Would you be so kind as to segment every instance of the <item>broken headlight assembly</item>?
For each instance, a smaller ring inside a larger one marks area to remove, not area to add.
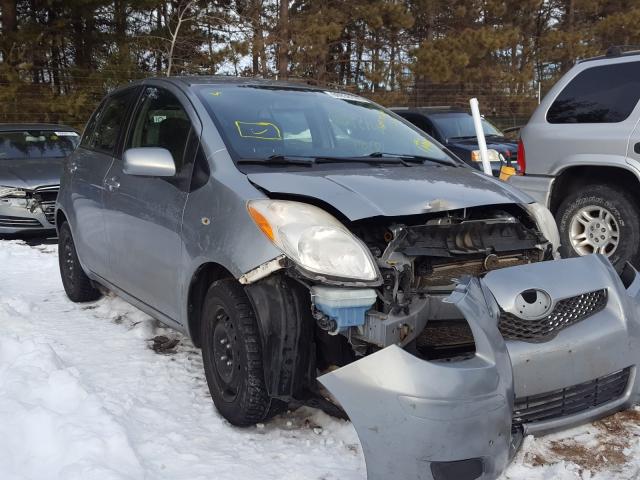
[[[249,214],[263,234],[304,271],[316,275],[351,281],[363,281],[370,282],[378,280],[380,274],[368,248],[334,217],[325,211],[312,205],[293,201],[277,200],[255,200],[248,202],[247,207]]]
[[[23,189],[7,186],[0,186],[0,198],[26,198],[26,191]]]
[[[6,205],[27,207],[26,191],[23,189],[7,186],[0,186],[0,202]]]
[[[536,202],[524,205],[525,208],[534,220],[539,230],[552,245],[554,255],[556,255],[560,244],[560,238],[556,222],[550,210],[540,203]]]

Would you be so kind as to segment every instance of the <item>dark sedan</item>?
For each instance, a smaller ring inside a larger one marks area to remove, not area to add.
[[[472,115],[465,110],[448,107],[419,107],[415,108],[397,107],[391,109],[397,114],[409,121],[444,145],[461,159],[477,168],[482,169],[479,150]],[[517,155],[517,143],[509,139],[496,127],[485,119],[481,119],[493,172],[497,176],[502,165],[509,164],[516,166],[515,162]]]
[[[55,230],[54,217],[55,200],[58,192],[63,161],[77,146],[79,139],[78,132],[72,128],[53,124],[0,124],[0,234],[43,233]]]

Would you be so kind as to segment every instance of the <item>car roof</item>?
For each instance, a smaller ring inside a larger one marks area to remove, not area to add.
[[[640,50],[638,49],[623,51],[624,46],[611,46],[604,55],[583,59],[576,62],[578,64],[595,61],[602,60],[606,60],[615,63],[616,60],[634,56],[640,55]]]
[[[0,123],[0,132],[18,131],[25,130],[49,130],[64,131],[77,132],[77,130],[71,127],[64,125],[48,123]]]
[[[427,106],[423,107],[392,107],[389,109],[397,113],[405,112],[425,114],[426,115],[439,114],[458,113],[462,113],[469,114],[469,112],[463,108],[450,106]]]
[[[136,84],[142,84],[152,80],[166,82],[184,86],[205,85],[247,86],[278,87],[297,89],[320,91],[339,91],[331,88],[315,85],[304,79],[286,81],[260,78],[256,77],[240,77],[220,75],[195,75],[191,76],[150,77],[136,81],[118,88],[117,90]],[[348,92],[341,92],[347,94],[351,94]]]

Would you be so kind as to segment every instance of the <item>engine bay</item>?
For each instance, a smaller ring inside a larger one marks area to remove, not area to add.
[[[393,344],[401,346],[429,359],[451,358],[473,353],[473,337],[467,323],[454,306],[444,301],[464,276],[480,277],[493,270],[534,263],[553,258],[552,247],[525,211],[516,205],[501,205],[497,207],[488,206],[451,211],[436,215],[425,215],[402,218],[375,218],[352,222],[351,231],[364,242],[374,257],[381,274],[381,284],[370,288],[326,287],[315,287],[311,289],[313,315],[319,328],[332,335],[341,335],[347,339],[356,356],[363,356]]]

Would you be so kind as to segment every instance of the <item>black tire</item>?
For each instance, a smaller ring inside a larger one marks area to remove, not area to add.
[[[83,270],[78,258],[71,231],[68,223],[64,222],[59,228],[58,249],[58,255],[60,272],[65,292],[69,299],[74,302],[85,302],[94,301],[101,297],[101,293],[92,283]]]
[[[566,197],[560,205],[556,213],[556,220],[559,229],[561,244],[560,252],[563,257],[573,257],[581,255],[571,243],[571,226],[573,221],[585,207],[594,207],[606,209],[612,215],[618,230],[618,243],[614,250],[606,253],[610,261],[618,270],[622,269],[627,261],[639,266],[640,221],[639,217],[640,209],[636,200],[623,188],[605,184],[593,184],[580,187]]]
[[[248,426],[265,420],[275,413],[271,408],[271,400],[265,385],[260,336],[254,310],[242,286],[232,279],[225,279],[214,282],[208,290],[203,307],[201,331],[202,355],[208,386],[215,405],[223,417],[235,426]]]

